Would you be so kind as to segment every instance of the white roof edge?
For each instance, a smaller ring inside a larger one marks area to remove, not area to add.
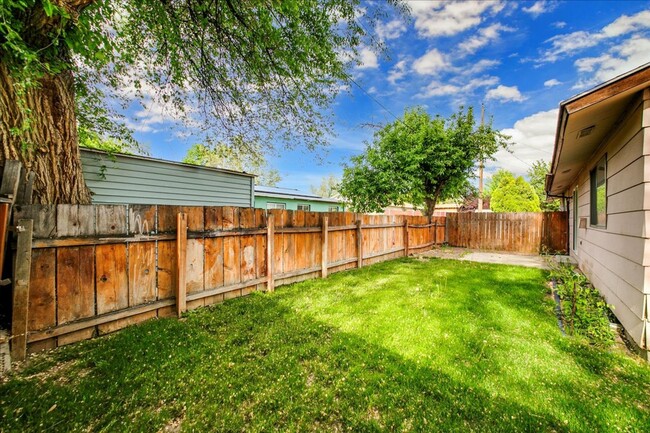
[[[210,167],[180,162],[145,156],[120,153],[116,152],[112,153],[97,149],[83,147],[79,147],[80,152],[86,152],[107,155],[112,155],[132,159],[136,159],[180,166],[197,169],[220,172],[248,177],[256,177],[256,175],[244,172],[214,167]]]

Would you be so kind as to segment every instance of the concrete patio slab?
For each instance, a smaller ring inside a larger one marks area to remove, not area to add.
[[[542,269],[549,269],[547,262],[548,257],[536,255],[525,255],[512,253],[480,251],[463,248],[451,247],[439,247],[418,255],[422,257],[431,257],[453,259],[489,263],[512,265],[531,267]]]

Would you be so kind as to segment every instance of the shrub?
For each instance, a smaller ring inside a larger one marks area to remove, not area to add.
[[[585,337],[593,344],[599,346],[608,346],[614,342],[615,335],[610,327],[608,315],[609,311],[612,307],[608,305],[600,294],[589,282],[585,276],[568,263],[561,263],[551,271],[551,275],[556,281],[555,290],[561,301],[561,317],[566,332],[570,335],[579,335]]]

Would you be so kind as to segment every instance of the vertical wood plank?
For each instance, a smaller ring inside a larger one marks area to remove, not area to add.
[[[187,237],[187,214],[179,212],[177,216],[176,256],[177,262],[176,277],[177,275],[176,292],[176,312],[178,317],[180,317],[187,307],[186,302],[186,259]]]
[[[274,269],[275,255],[274,251],[275,245],[275,236],[274,231],[275,217],[272,213],[267,216],[267,239],[266,243],[267,249],[267,290],[271,292],[274,291]]]
[[[33,219],[33,239],[39,239],[53,237],[57,235],[57,222],[56,213],[57,205],[18,205],[13,207],[13,221],[17,221],[20,219]]]
[[[357,267],[360,268],[363,266],[363,241],[362,224],[361,220],[356,220],[356,229],[357,251]]]
[[[326,216],[322,218],[321,245],[321,278],[327,278],[328,274],[328,262],[327,257],[328,257],[327,253],[328,249],[328,217]]]
[[[87,235],[89,236],[95,234],[95,207],[91,205],[63,205],[57,205],[56,215],[57,225],[57,234],[59,237]]]
[[[136,242],[128,244],[129,262],[129,306],[135,306],[156,300],[156,279],[155,242]]]
[[[404,234],[403,233],[404,239],[404,250],[405,252],[404,254],[407,258],[409,255],[409,246],[410,248],[409,241],[409,224],[408,219],[405,218],[404,225],[404,230],[403,228]]]
[[[176,241],[157,241],[157,248],[158,255],[157,260],[157,299],[160,300],[174,298],[177,290],[177,271],[178,267],[176,253]],[[157,311],[158,317],[171,317],[177,314],[175,306],[159,308]]]
[[[95,266],[96,270],[96,281],[97,313],[101,314],[117,310],[128,307],[128,297],[127,253],[126,244],[112,244],[110,245],[98,245],[96,248]]]
[[[95,226],[97,235],[123,235],[127,234],[127,207],[124,205],[99,205],[95,207],[96,222]]]
[[[27,337],[30,303],[30,279],[32,272],[32,237],[33,221],[21,219],[18,222],[19,231],[18,231],[15,269],[14,274],[14,286],[12,320],[12,331],[11,354],[13,360],[17,361],[21,361],[25,359],[27,351]]]
[[[156,205],[129,205],[128,210],[128,234],[133,235],[145,235],[152,234],[157,232],[156,217],[157,209]]]
[[[57,324],[62,324],[85,318],[95,316],[95,274],[94,263],[95,247],[90,245],[85,247],[74,247],[58,248],[56,252],[56,288]],[[58,345],[63,345],[93,337],[95,330],[91,328],[75,332],[58,337]]]

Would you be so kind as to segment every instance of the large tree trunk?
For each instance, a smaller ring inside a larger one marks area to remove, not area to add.
[[[79,154],[72,73],[68,70],[56,75],[45,75],[40,81],[40,85],[28,91],[25,98],[26,108],[31,110],[31,123],[28,129],[20,134],[12,134],[12,128],[20,128],[24,119],[18,103],[13,81],[6,66],[0,62],[0,160],[14,159],[20,160],[28,170],[35,173],[33,202],[38,203],[56,204],[61,203],[79,204],[90,203],[91,195],[84,182]]]

